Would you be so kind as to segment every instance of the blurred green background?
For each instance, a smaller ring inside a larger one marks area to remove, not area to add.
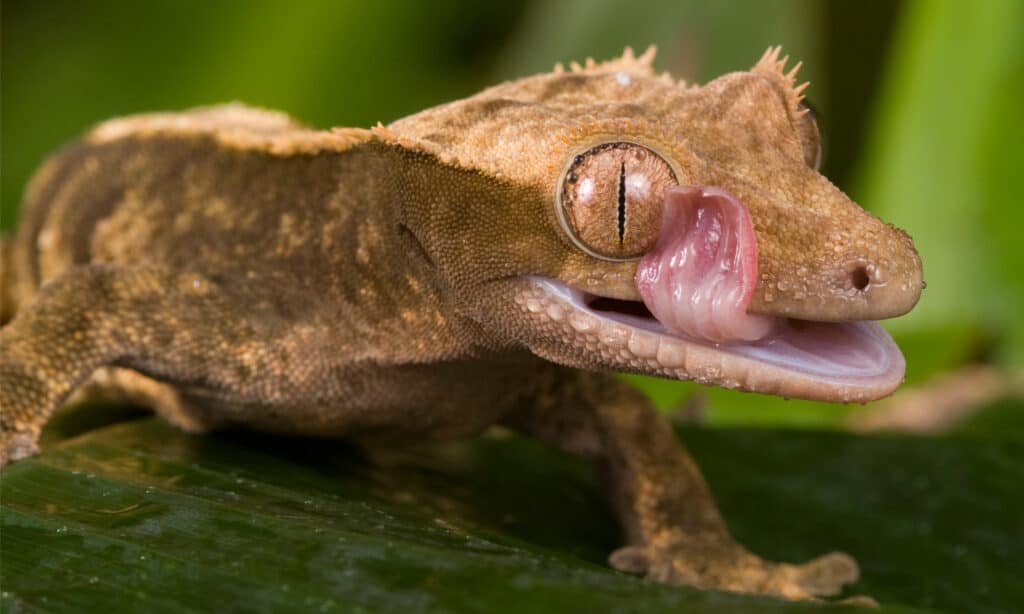
[[[118,115],[236,100],[286,111],[314,126],[369,126],[473,93],[488,84],[549,69],[556,61],[617,56],[627,44],[639,50],[654,42],[659,48],[657,67],[697,83],[751,65],[769,45],[778,44],[805,64],[800,75],[812,82],[809,95],[819,112],[826,141],[825,174],[867,208],[911,232],[922,254],[928,286],[916,311],[889,324],[906,352],[911,385],[973,362],[1012,368],[1024,359],[1024,253],[1017,238],[1024,223],[1024,176],[1019,149],[1024,140],[1024,3],[1014,0],[962,3],[933,0],[902,2],[823,2],[788,0],[707,3],[695,0],[590,0],[478,2],[220,0],[49,2],[4,0],[2,18],[2,201],[0,228],[13,229],[23,185],[46,154],[98,121]],[[699,391],[708,422],[830,426],[858,408],[784,400],[719,390]],[[636,378],[665,409],[680,405],[696,386]]]

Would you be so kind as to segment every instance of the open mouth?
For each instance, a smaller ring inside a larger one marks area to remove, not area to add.
[[[523,303],[529,312],[562,323],[564,333],[576,336],[577,343],[624,369],[789,397],[837,401],[868,401],[890,394],[902,381],[906,364],[897,346],[877,321],[817,322],[747,312],[757,282],[758,252],[753,224],[747,209],[734,195],[719,187],[679,186],[667,191],[657,245],[638,261],[635,285],[642,301],[618,300],[578,290],[550,278],[532,277],[530,295]]]
[[[699,381],[703,383],[795,398],[848,402],[864,402],[888,395],[902,382],[905,366],[903,356],[889,334],[876,322],[817,322],[775,317],[770,333],[756,340],[719,342],[693,337],[671,330],[656,319],[642,302],[617,300],[586,293],[551,279],[532,277],[532,295],[526,301],[537,315],[560,322],[567,333],[583,337],[594,353],[618,362],[621,369]]]

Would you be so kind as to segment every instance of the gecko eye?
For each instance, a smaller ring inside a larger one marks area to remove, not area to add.
[[[575,244],[589,255],[608,260],[626,260],[638,257],[653,248],[658,238],[665,192],[678,183],[675,173],[663,158],[648,148],[630,142],[614,142],[599,145],[575,157],[563,175],[557,192],[557,210],[560,223]]]
[[[800,106],[803,111],[799,128],[801,141],[803,145],[804,159],[807,165],[819,172],[823,159],[823,138],[817,122],[818,114],[811,102],[805,99],[800,102]]]

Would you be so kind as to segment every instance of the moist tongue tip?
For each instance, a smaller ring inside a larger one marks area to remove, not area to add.
[[[716,342],[753,341],[764,337],[772,328],[773,318],[746,313],[757,279],[757,246],[750,213],[741,201],[723,188],[712,186],[679,186],[666,192],[660,235],[656,247],[641,260],[636,276],[637,286],[646,306],[661,323],[675,332]]]

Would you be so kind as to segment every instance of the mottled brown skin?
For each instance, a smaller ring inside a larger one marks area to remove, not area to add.
[[[655,367],[621,362],[537,324],[522,302],[525,275],[544,275],[607,297],[636,299],[635,261],[609,262],[582,253],[559,227],[553,205],[559,176],[574,155],[604,141],[627,140],[656,149],[684,175],[679,182],[725,186],[745,201],[756,227],[762,274],[751,309],[820,320],[888,317],[908,310],[914,301],[882,284],[867,292],[850,291],[850,267],[876,267],[900,283],[920,286],[920,264],[906,235],[863,212],[807,163],[818,144],[775,50],[749,72],[729,74],[699,89],[653,74],[650,54],[531,77],[370,130],[309,131],[281,115],[234,106],[122,119],[103,124],[47,161],[27,189],[21,225],[10,255],[6,310],[17,314],[0,332],[1,463],[30,456],[46,419],[76,390],[121,395],[147,404],[188,431],[238,427],[322,437],[346,437],[369,443],[462,437],[502,423],[595,462],[623,525],[627,544],[611,556],[613,566],[664,581],[797,598],[836,594],[859,573],[851,557],[836,552],[801,566],[766,562],[733,542],[695,465],[646,398],[604,371],[664,372]]]

